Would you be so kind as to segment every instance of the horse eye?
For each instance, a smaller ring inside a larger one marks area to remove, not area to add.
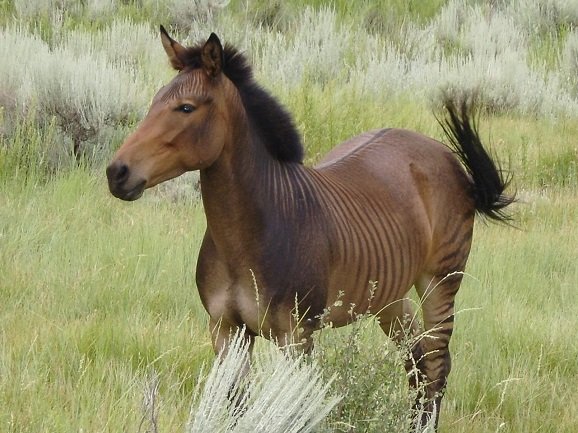
[[[189,104],[182,104],[176,108],[176,111],[179,111],[185,113],[190,113],[194,111],[195,109],[195,107],[193,105]]]

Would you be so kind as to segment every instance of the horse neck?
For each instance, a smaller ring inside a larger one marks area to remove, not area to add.
[[[311,177],[310,171],[300,164],[280,162],[271,156],[259,137],[252,130],[246,121],[227,142],[220,158],[210,167],[201,172],[201,188],[207,223],[207,229],[216,244],[222,244],[222,248],[233,253],[236,248],[248,249],[261,247],[265,237],[264,227],[281,217],[295,214],[296,201],[291,198],[297,192],[303,190],[297,185],[305,182]],[[290,224],[293,218],[283,218],[286,223]],[[303,199],[298,206],[303,206]]]

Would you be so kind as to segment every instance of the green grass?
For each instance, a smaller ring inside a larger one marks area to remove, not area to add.
[[[578,196],[575,191],[564,190],[557,192],[547,191],[522,197],[525,202],[517,206],[520,231],[493,225],[478,224],[467,277],[458,298],[458,309],[464,310],[456,318],[456,333],[452,343],[455,356],[445,409],[448,417],[443,424],[452,432],[495,431],[504,423],[499,431],[516,432],[527,431],[572,432],[578,424],[576,400],[573,395],[578,383],[578,346],[574,340],[572,330],[578,326],[578,295],[575,290],[578,274],[575,259],[578,255],[578,234],[574,223],[578,220]]]
[[[118,125],[112,140],[100,144],[98,156],[76,167],[69,148],[70,140],[54,118],[31,109],[23,119],[7,106],[0,111],[0,432],[101,432],[138,431],[143,413],[143,398],[153,377],[159,376],[159,432],[184,431],[196,382],[202,363],[212,361],[206,314],[195,291],[195,264],[205,224],[203,209],[196,195],[184,199],[169,187],[149,191],[136,203],[123,203],[108,194],[103,165],[130,124]],[[514,206],[515,228],[478,221],[468,271],[458,298],[458,314],[452,343],[453,367],[441,417],[441,432],[574,432],[578,430],[578,346],[575,335],[578,324],[578,229],[578,153],[578,123],[575,115],[557,116],[501,111],[497,114],[484,113],[480,120],[481,136],[514,173],[513,187],[519,191],[519,202]],[[311,70],[308,78],[290,85],[257,68],[257,78],[289,107],[305,140],[308,164],[313,164],[339,141],[372,128],[404,127],[441,139],[442,134],[423,95],[370,90],[347,80],[347,67],[334,77],[323,70]],[[407,402],[403,374],[392,347],[374,324],[324,333],[320,338],[328,371],[344,371],[343,362],[353,370],[343,383],[356,399],[347,409],[351,417],[389,409],[390,427],[400,420],[394,417]],[[405,3],[391,0],[392,21],[376,22],[375,38],[406,21],[426,25],[444,5],[439,1]],[[562,35],[551,35],[551,39],[532,39],[531,64],[553,66]],[[140,9],[132,2],[124,2],[119,14],[155,27],[160,19],[172,19],[167,10],[157,16],[151,3]],[[75,30],[96,34],[107,29],[106,17],[94,24],[83,14],[64,17],[63,36]],[[354,36],[367,15],[364,3],[355,14],[342,12],[353,3],[334,2],[339,19]],[[256,2],[231,5],[238,23],[258,13],[272,13]],[[160,66],[149,76],[142,72],[146,96],[171,74]],[[282,6],[278,30],[291,29],[292,10],[302,10],[303,1]],[[14,23],[13,2],[0,2],[1,25]],[[367,62],[363,45],[356,51],[344,50],[348,62]],[[43,17],[38,32],[52,44],[56,33],[47,30],[48,17]],[[367,421],[361,431],[384,431]],[[355,344],[356,359],[345,359],[351,344]],[[153,61],[155,54],[143,51],[133,54]],[[252,47],[274,47],[265,39]],[[265,53],[257,50],[254,59],[258,64]],[[235,27],[227,30],[239,37],[243,32]],[[150,60],[133,63],[143,69]],[[22,23],[34,28],[34,19]]]
[[[4,307],[1,312],[0,398],[3,409],[0,418],[1,425],[12,425],[11,431],[103,431],[134,430],[141,415],[142,384],[152,369],[158,373],[168,401],[163,407],[164,426],[182,425],[188,413],[190,398],[201,362],[208,359],[211,352],[206,333],[207,317],[195,296],[194,271],[199,242],[205,224],[200,207],[189,202],[173,204],[153,199],[132,206],[110,199],[103,178],[96,173],[80,169],[54,178],[47,185],[19,187],[16,181],[4,187],[0,200],[0,267],[2,271],[0,294]]]

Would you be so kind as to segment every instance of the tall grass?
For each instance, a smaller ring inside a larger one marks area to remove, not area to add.
[[[454,420],[448,424],[451,432],[488,431],[573,431],[578,423],[575,415],[576,405],[571,389],[576,386],[576,344],[569,341],[571,330],[577,325],[575,284],[578,279],[577,269],[573,262],[578,252],[575,221],[578,216],[577,195],[567,190],[560,192],[551,191],[524,195],[523,200],[527,203],[519,209],[519,224],[523,229],[507,233],[495,226],[478,226],[469,274],[458,297],[458,309],[477,308],[458,314],[453,345],[455,366],[449,387],[445,409]]]
[[[76,169],[65,176],[58,175],[47,185],[29,184],[22,186],[19,179],[3,187],[0,196],[0,294],[4,307],[1,313],[0,397],[3,408],[0,421],[10,431],[27,432],[50,431],[134,431],[141,416],[142,386],[152,369],[159,374],[163,395],[161,405],[163,427],[183,426],[199,367],[211,352],[205,333],[207,321],[201,305],[195,300],[192,267],[195,261],[203,225],[200,209],[186,201],[177,206],[150,201],[142,209],[145,213],[109,201],[105,187],[95,175],[83,169]],[[148,223],[154,224],[157,235],[152,232]],[[199,223],[191,227],[191,219]]]
[[[201,365],[212,362],[206,314],[195,292],[194,267],[205,224],[193,179],[186,178],[148,192],[140,202],[127,204],[109,198],[102,164],[143,114],[154,92],[172,76],[157,36],[159,23],[171,26],[179,38],[193,43],[215,30],[225,42],[234,42],[249,55],[259,81],[281,99],[294,114],[312,163],[338,142],[364,130],[385,126],[404,127],[442,138],[430,108],[441,88],[481,92],[485,109],[480,120],[481,135],[510,166],[521,199],[515,213],[519,230],[478,223],[468,272],[458,298],[456,329],[452,342],[453,368],[441,416],[441,432],[575,432],[578,353],[572,330],[577,328],[577,258],[578,182],[578,87],[576,71],[576,8],[569,0],[523,1],[327,2],[173,2],[104,0],[83,2],[14,0],[0,3],[0,268],[0,430],[9,432],[98,431],[137,431],[143,417],[143,393],[154,376],[158,431],[185,431]],[[371,320],[340,331],[323,332],[318,338],[319,357],[327,379],[337,374],[327,394],[345,397],[318,430],[402,431],[409,401],[400,355]],[[78,165],[71,149],[76,142],[87,156]]]

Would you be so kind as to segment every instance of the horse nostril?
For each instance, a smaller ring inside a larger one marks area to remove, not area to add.
[[[122,164],[119,168],[116,176],[116,180],[120,183],[125,181],[128,176],[128,171],[129,173],[128,167],[126,164]]]
[[[116,161],[109,166],[106,171],[109,182],[117,184],[122,184],[128,179],[129,175],[129,169],[127,165],[119,161]]]

